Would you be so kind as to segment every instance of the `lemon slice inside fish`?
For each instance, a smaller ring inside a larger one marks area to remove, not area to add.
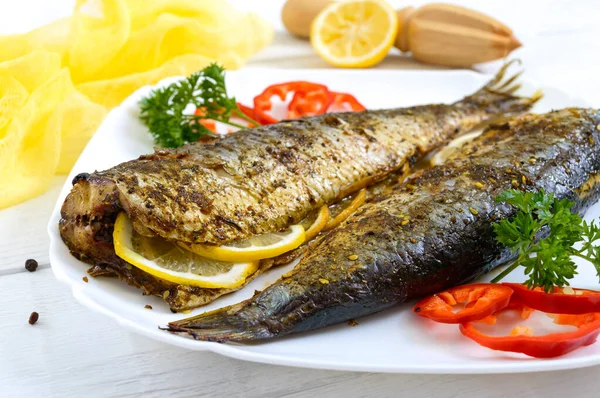
[[[323,205],[319,211],[319,212],[306,218],[300,223],[305,229],[305,240],[308,241],[312,240],[314,238],[323,230],[330,218],[329,209],[327,205]]]
[[[259,235],[246,239],[234,242],[221,246],[217,246],[198,244],[192,244],[180,243],[181,246],[201,256],[215,260],[222,261],[236,262],[251,261],[275,257],[287,252],[296,248],[306,241],[306,236],[304,227],[299,224],[292,226],[281,232],[269,233]]]
[[[249,261],[237,263],[217,261],[203,257],[182,248],[162,238],[151,238],[142,236],[136,233],[126,213],[122,212],[118,215],[115,225],[113,236],[115,251],[118,256],[130,264],[154,276],[174,283],[207,288],[235,288],[244,284],[247,278],[257,270],[259,262]]]
[[[384,59],[395,40],[398,28],[398,18],[395,10],[386,2],[382,0],[348,0],[341,2],[335,2],[329,5],[318,14],[312,22],[310,38],[313,47],[320,57],[334,66],[352,68],[363,68],[372,66]]]
[[[443,148],[432,157],[430,161],[431,165],[434,166],[442,164],[451,156],[455,153],[465,144],[471,141],[475,138],[481,134],[481,131],[476,131],[458,137],[451,141],[448,145]]]
[[[334,217],[329,219],[324,228],[325,232],[337,227],[347,218],[355,212],[366,200],[366,189],[362,188],[357,194],[349,196],[343,199],[338,203],[331,206],[330,209],[330,214]]]

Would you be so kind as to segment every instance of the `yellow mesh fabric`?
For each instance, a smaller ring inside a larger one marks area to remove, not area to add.
[[[0,37],[0,209],[18,203],[44,192],[54,173],[68,173],[82,150],[110,108],[118,105],[136,89],[173,75],[188,75],[216,60],[230,70],[241,67],[250,56],[270,42],[273,34],[272,28],[257,15],[241,13],[224,0],[77,0],[72,16],[52,23],[25,34]]]

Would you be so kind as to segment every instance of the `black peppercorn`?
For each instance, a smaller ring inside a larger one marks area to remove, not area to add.
[[[35,272],[38,266],[38,262],[36,260],[32,259],[28,259],[25,263],[25,268],[30,272]]]
[[[38,320],[39,318],[39,314],[36,312],[32,312],[30,315],[28,323],[31,325],[35,324]]]

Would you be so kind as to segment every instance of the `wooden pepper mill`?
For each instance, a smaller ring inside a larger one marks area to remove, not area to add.
[[[503,58],[522,44],[514,37],[511,29],[493,18],[472,10],[457,6],[446,4],[430,4],[419,8],[409,7],[398,10],[399,26],[399,31],[395,46],[404,52],[411,52],[413,58],[421,62],[439,65],[459,67],[467,67],[475,64]]]

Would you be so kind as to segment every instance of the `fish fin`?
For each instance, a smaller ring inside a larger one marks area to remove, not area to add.
[[[222,308],[192,317],[169,323],[165,328],[159,328],[178,334],[183,334],[188,335],[198,340],[218,342],[259,340],[275,336],[269,329],[267,323],[256,322],[257,317],[255,312],[249,311],[244,302],[231,306]]]
[[[506,62],[503,66],[487,84],[475,93],[458,102],[467,106],[474,106],[485,109],[487,113],[516,114],[528,111],[535,103],[541,99],[543,95],[540,90],[528,97],[519,96],[514,93],[522,87],[519,79],[523,71],[508,75],[507,72],[511,65],[516,63],[520,64],[520,60],[514,60]]]

